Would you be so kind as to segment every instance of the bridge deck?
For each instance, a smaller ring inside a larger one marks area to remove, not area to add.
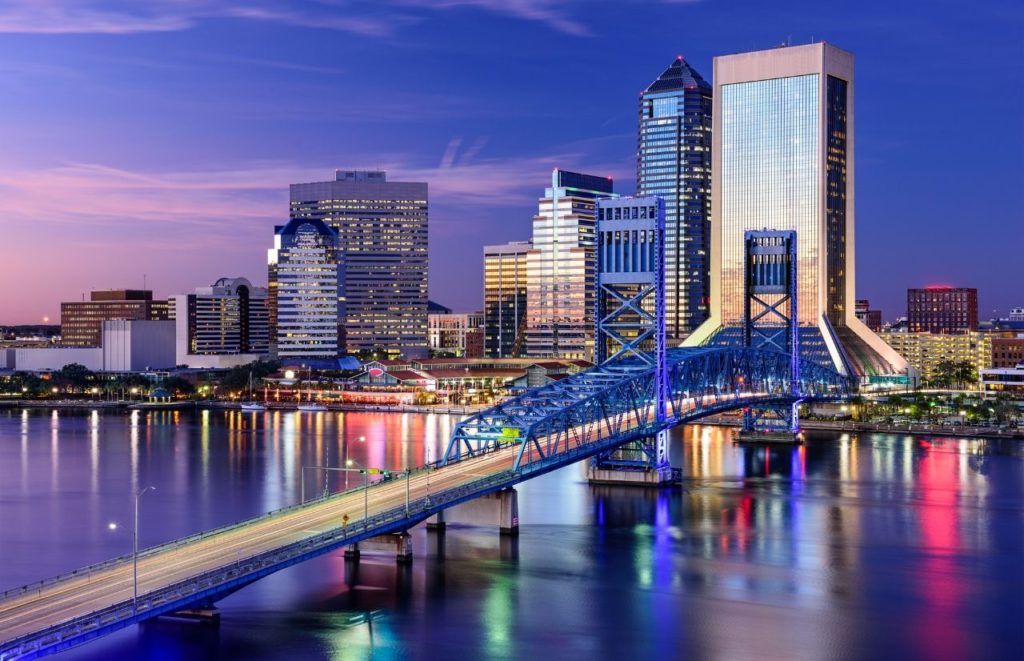
[[[363,537],[364,494],[361,488],[256,519],[242,526],[232,526],[215,531],[191,542],[160,547],[141,554],[138,563],[138,589],[141,615],[149,595],[176,584],[322,534],[328,530],[340,528],[343,516],[349,516],[347,529],[356,537]],[[6,658],[6,643],[122,603],[130,604],[133,592],[132,562],[129,556],[110,566],[9,597],[0,602],[0,658]],[[410,501],[418,501],[420,511],[423,500],[509,469],[514,461],[515,448],[504,448],[499,451],[412,476],[409,488]],[[385,511],[404,508],[406,497],[405,479],[372,483],[366,496],[370,520]],[[378,534],[380,526],[371,526],[368,534]]]
[[[464,501],[504,488],[679,424],[728,409],[760,403],[841,397],[848,391],[846,378],[817,366],[805,366],[798,396],[788,390],[790,361],[786,354],[745,349],[741,350],[673,350],[670,356],[671,415],[664,419],[653,415],[654,371],[624,364],[601,366],[538,389],[470,418],[456,426],[445,454],[445,465],[414,471],[409,481],[392,479],[268,515],[146,550],[138,558],[138,612],[132,608],[132,558],[128,556],[0,595],[0,661],[56,651],[162,613],[213,601],[255,580],[296,563],[372,536],[406,529],[430,515]],[[368,499],[368,515],[364,517],[364,497]],[[348,526],[340,525],[347,514]]]

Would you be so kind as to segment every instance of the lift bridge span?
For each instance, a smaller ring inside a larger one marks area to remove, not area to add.
[[[749,348],[669,349],[662,378],[667,379],[667,410],[659,414],[654,403],[659,370],[637,357],[608,363],[536,389],[463,420],[456,427],[441,461],[369,485],[273,512],[259,517],[146,549],[138,555],[138,598],[133,598],[133,557],[129,555],[0,594],[0,660],[37,657],[62,650],[151,618],[188,609],[211,607],[216,601],[265,576],[308,559],[384,534],[404,531],[449,507],[507,488],[541,474],[605,453],[673,426],[739,407],[844,398],[853,385],[836,371],[816,364],[801,364],[795,383],[791,353]]]

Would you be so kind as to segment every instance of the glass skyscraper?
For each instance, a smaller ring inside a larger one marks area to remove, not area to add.
[[[527,269],[528,253],[532,246],[528,240],[484,247],[484,274],[485,356],[495,358],[519,357],[525,347],[527,296]]]
[[[538,213],[533,220],[532,248],[527,255],[527,307],[526,356],[590,360],[593,354],[594,332],[593,318],[595,266],[595,199],[613,195],[612,179],[556,169],[552,173],[551,186],[540,201]]]
[[[292,219],[287,225],[276,227],[274,248],[268,250],[269,282],[271,321],[276,356],[283,359],[307,359],[334,360],[339,354],[338,320],[339,298],[339,275],[337,233],[320,220]]]
[[[680,56],[640,95],[639,106],[637,166],[637,196],[658,195],[666,201],[666,336],[668,340],[684,338],[708,317],[710,278],[711,160],[712,152],[712,87]]]
[[[351,352],[379,350],[395,355],[400,353],[409,358],[427,357],[428,352],[427,329],[428,275],[428,187],[426,183],[388,182],[384,171],[338,171],[334,181],[294,184],[290,186],[290,214],[293,219],[321,219],[338,233],[341,296],[340,317],[342,346]]]
[[[749,230],[795,230],[797,235],[797,315],[803,357],[832,365],[843,372],[863,377],[904,371],[907,364],[855,316],[853,216],[853,55],[828,44],[818,43],[719,57],[714,59],[714,80],[711,273],[711,317],[687,340],[687,344],[733,344],[743,336],[738,330],[744,323],[744,233]]]

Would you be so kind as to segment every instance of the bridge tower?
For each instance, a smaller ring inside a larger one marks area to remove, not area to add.
[[[656,420],[666,420],[669,389],[666,355],[665,237],[665,201],[658,196],[599,199],[596,206],[596,230],[595,363],[602,365],[624,362],[645,364],[656,368],[654,400]],[[668,431],[653,438],[644,438],[596,457],[591,467],[590,480],[596,482],[659,484],[671,481],[672,472],[668,456]]]
[[[744,432],[764,431],[797,433],[799,429],[798,407],[800,403],[800,342],[798,322],[797,235],[793,230],[762,230],[744,232],[744,307],[743,346],[784,352],[790,354],[790,393],[796,398],[791,407],[783,406],[752,407],[744,411]]]

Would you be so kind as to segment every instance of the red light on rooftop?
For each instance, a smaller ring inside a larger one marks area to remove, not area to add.
[[[678,60],[676,61],[682,61],[684,58],[682,54],[678,54],[676,59]]]
[[[925,286],[925,289],[930,291],[939,290],[947,290],[954,289],[953,285],[949,284],[930,284]]]

